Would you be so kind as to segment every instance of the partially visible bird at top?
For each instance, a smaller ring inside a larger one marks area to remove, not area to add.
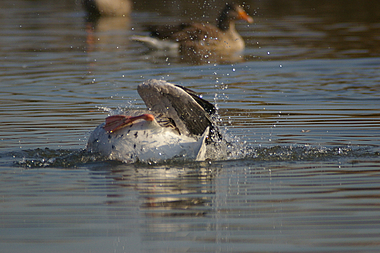
[[[129,0],[82,0],[82,3],[89,16],[94,16],[92,17],[101,16],[113,16],[118,17],[127,16],[131,13],[132,9],[132,2]]]

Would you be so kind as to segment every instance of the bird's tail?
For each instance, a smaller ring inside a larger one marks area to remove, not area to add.
[[[171,41],[163,40],[147,36],[140,36],[136,35],[131,37],[131,40],[137,41],[142,43],[148,47],[149,49],[154,50],[174,51],[179,49],[179,44]]]

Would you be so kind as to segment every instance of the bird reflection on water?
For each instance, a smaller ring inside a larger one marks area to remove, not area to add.
[[[216,191],[211,186],[210,182],[217,173],[217,168],[210,169],[207,162],[201,162],[203,163],[182,167],[179,163],[168,169],[167,165],[155,166],[154,169],[143,166],[122,164],[118,166],[113,167],[111,172],[107,177],[111,178],[114,182],[109,187],[117,187],[116,191],[120,191],[120,195],[128,188],[132,188],[139,192],[139,206],[145,215],[154,217],[183,216],[191,217],[192,216],[205,216],[211,208],[212,200]],[[113,202],[111,197],[107,204],[121,205],[119,202]]]

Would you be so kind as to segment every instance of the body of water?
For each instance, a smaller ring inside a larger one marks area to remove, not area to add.
[[[146,25],[192,20],[205,20],[213,22],[223,4],[212,1],[139,1],[129,17],[103,17],[94,23],[88,22],[79,1],[7,0],[0,3],[0,242],[1,252],[380,252],[380,4],[376,1],[246,1],[246,8],[256,21],[252,24],[237,22],[237,28],[247,44],[244,54],[237,62],[197,64],[148,52],[142,45],[129,39],[134,35],[147,35]],[[192,89],[217,106],[222,131],[233,145],[228,159],[183,163],[171,161],[159,164],[126,164],[106,159],[84,151],[89,133],[115,108],[146,108],[136,91],[138,84],[149,78],[163,79]]]

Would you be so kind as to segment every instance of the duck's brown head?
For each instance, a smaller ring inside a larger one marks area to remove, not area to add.
[[[230,26],[230,23],[236,20],[244,20],[249,23],[253,23],[253,18],[246,13],[246,12],[241,5],[234,3],[227,3],[225,7],[222,11],[220,16],[218,20],[218,25],[216,26],[222,30],[228,30]]]

